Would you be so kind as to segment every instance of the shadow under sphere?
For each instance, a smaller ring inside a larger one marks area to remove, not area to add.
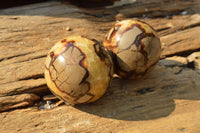
[[[96,102],[84,105],[75,105],[75,108],[98,116],[108,118],[122,120],[134,121],[145,120],[149,120],[169,116],[174,110],[176,105],[175,104],[174,99],[200,100],[200,90],[198,87],[200,83],[198,83],[198,79],[200,79],[200,75],[196,73],[196,71],[190,68],[186,67],[179,67],[180,69],[178,72],[174,70],[175,66],[165,67],[167,66],[157,65],[155,69],[146,77],[142,79],[129,80],[125,80],[118,78],[114,78],[112,82],[111,86],[103,97]],[[181,64],[180,62],[172,61],[172,62]]]

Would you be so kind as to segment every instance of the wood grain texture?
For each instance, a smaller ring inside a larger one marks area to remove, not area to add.
[[[150,0],[149,1],[139,0],[134,3],[117,7],[92,9],[87,9],[79,8],[75,6],[54,1],[0,10],[0,112],[0,133],[15,132],[100,132],[127,132],[144,133],[148,132],[177,133],[181,132],[194,133],[200,132],[200,120],[198,116],[200,115],[200,52],[200,40],[199,36],[200,32],[200,0],[186,1],[182,1],[176,0],[172,1]],[[138,19],[138,18],[150,24],[158,33],[161,38],[162,46],[162,50],[161,59],[155,69],[148,75],[142,79],[128,80],[124,80],[115,76],[110,87],[104,96],[96,102],[90,104],[73,106],[62,105],[53,109],[41,110],[37,109],[44,103],[52,99],[53,104],[56,102],[55,98],[48,98],[49,92],[43,75],[44,71],[44,63],[47,53],[55,43],[69,35],[83,35],[97,40],[101,42],[104,38],[106,32],[112,27],[116,20],[131,19]],[[184,10],[188,12],[182,16]]]

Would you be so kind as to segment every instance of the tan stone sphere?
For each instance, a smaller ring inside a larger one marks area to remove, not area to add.
[[[113,71],[113,64],[110,56],[105,48],[96,41],[80,36],[69,36],[55,44],[49,52],[46,59],[45,68],[45,77],[48,86],[52,93],[62,100],[69,104],[74,104],[89,103],[95,101],[101,97],[106,91],[109,86],[112,79]]]
[[[124,21],[117,22],[107,33],[104,40],[103,45],[110,51],[113,58],[113,60],[115,68],[115,73],[119,75],[124,78],[134,78],[141,77],[145,75],[154,68],[154,67],[158,61],[161,53],[161,43],[159,38],[157,34],[153,28],[148,24],[144,22],[137,20],[122,20]]]

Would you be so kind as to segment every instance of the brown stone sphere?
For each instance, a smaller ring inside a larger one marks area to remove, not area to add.
[[[89,103],[95,101],[101,97],[106,91],[109,86],[112,79],[113,71],[113,65],[112,60],[106,49],[96,41],[80,36],[70,36],[55,44],[49,52],[45,64],[45,78],[48,86],[52,93],[62,100],[69,104],[74,104]]]
[[[159,60],[159,59],[161,52],[161,43],[159,38],[157,34],[153,28],[148,24],[144,22],[137,20],[124,20],[119,22],[118,22],[108,31],[104,40],[103,44],[111,53],[113,60],[115,68],[115,73],[119,75],[124,78],[130,78],[130,79],[144,76],[145,75],[154,68],[154,67]]]

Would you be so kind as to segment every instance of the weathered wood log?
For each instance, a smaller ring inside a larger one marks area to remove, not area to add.
[[[149,76],[142,80],[128,81],[124,81],[117,78],[113,80],[111,88],[107,91],[106,95],[96,102],[91,104],[72,107],[70,106],[61,106],[51,110],[41,111],[38,112],[37,108],[32,108],[13,111],[9,113],[2,113],[0,116],[3,121],[0,124],[5,125],[1,127],[1,131],[15,131],[19,130],[22,132],[27,132],[31,129],[37,131],[41,130],[45,132],[51,130],[51,132],[61,131],[62,132],[69,132],[73,131],[80,132],[116,132],[120,131],[133,132],[131,131],[140,132],[153,132],[162,131],[164,132],[181,130],[183,128],[188,131],[198,131],[196,126],[199,124],[199,119],[195,119],[199,114],[198,108],[200,107],[199,98],[200,93],[198,80],[200,77],[194,70],[188,68],[184,68],[178,73],[174,73],[174,67],[157,66],[157,67]],[[20,122],[19,118],[26,119]],[[6,130],[9,122],[10,128]],[[190,122],[194,122],[191,126]],[[142,129],[138,128],[142,126]],[[19,122],[15,121],[19,120]]]
[[[162,37],[161,38],[162,43],[163,41],[163,46],[164,48],[162,54],[164,56],[168,56],[176,54],[179,55],[184,54],[188,52],[193,51],[200,49],[200,45],[199,44],[200,40],[199,36],[200,32],[200,27],[197,27],[193,28],[178,32]]]
[[[36,101],[40,99],[41,98],[34,94],[20,94],[22,95],[17,95],[2,97],[0,97],[0,112],[12,109],[17,108],[23,107],[31,105]]]
[[[45,90],[47,89],[46,82],[44,78],[39,78],[41,79],[35,79],[25,80],[13,82],[0,85],[0,97],[4,96],[8,96],[18,94],[25,92],[30,92],[39,94],[37,93],[42,92],[43,88]]]
[[[188,9],[190,9],[189,11],[193,13],[195,12],[199,12],[199,0],[189,1],[183,0],[185,1],[174,0],[176,1],[167,1],[169,0],[163,1],[152,1],[154,0],[148,1],[146,1],[142,0],[144,1],[139,2],[135,2],[137,3],[131,5],[127,7],[122,8],[119,12],[127,17],[138,17],[142,16],[147,17],[156,17],[172,15],[182,13],[180,12]],[[142,2],[142,4],[140,3]]]
[[[79,8],[75,6],[58,2],[48,2],[7,9],[0,10],[0,111],[5,111],[14,109],[13,111],[0,113],[0,132],[56,132],[134,132],[138,133],[145,132],[179,132],[183,131],[190,132],[199,132],[200,119],[198,119],[200,104],[200,85],[199,81],[200,77],[200,59],[199,55],[200,45],[200,40],[199,36],[200,32],[200,8],[199,0],[187,1],[181,1],[177,0],[171,1],[152,0],[148,1],[140,0],[132,4],[109,8],[87,9]],[[40,102],[43,100],[51,100],[46,95],[50,94],[43,76],[45,58],[48,51],[57,41],[69,35],[83,35],[90,38],[94,38],[102,42],[106,32],[112,27],[116,19],[120,20],[129,18],[132,19],[137,17],[153,26],[158,32],[161,38],[163,51],[161,55],[161,59],[155,69],[148,75],[142,79],[130,80],[124,80],[114,76],[111,86],[103,97],[96,102],[87,105],[69,106],[65,105],[48,110],[40,111],[40,104],[36,103],[33,107],[28,106],[41,98]],[[15,109],[26,106],[30,107],[24,109]]]

